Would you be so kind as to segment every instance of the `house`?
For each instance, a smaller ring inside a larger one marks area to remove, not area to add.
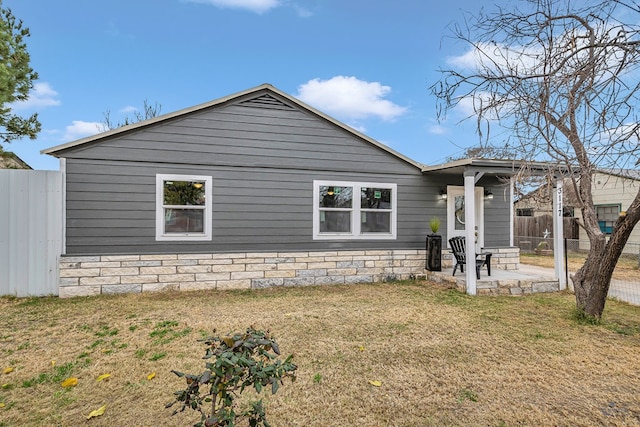
[[[625,170],[599,169],[592,176],[592,195],[600,228],[603,233],[610,234],[618,217],[631,203],[640,190],[640,170]],[[551,191],[549,186],[544,185],[513,203],[516,216],[539,216],[551,214]],[[583,220],[579,202],[570,179],[565,179],[564,204],[563,216],[574,218],[578,221]],[[640,254],[640,229],[635,227],[623,251],[628,254]],[[583,249],[588,249],[588,238],[583,228],[577,226],[576,237],[580,242],[579,247]]]
[[[553,186],[550,182],[540,186],[534,190],[522,196],[514,202],[514,212],[516,217],[535,217],[551,215],[553,210],[552,203]],[[563,217],[574,217],[577,204],[577,199],[572,185],[570,180],[564,179],[563,204]]]
[[[266,83],[234,95],[48,149],[42,152],[60,158],[65,180],[65,211],[64,252],[60,261],[60,296],[167,290],[250,288],[365,282],[408,278],[425,273],[425,241],[430,217],[442,217],[444,241],[455,235],[475,236],[477,246],[494,251],[493,268],[518,268],[518,248],[512,247],[512,195],[508,179],[518,168],[513,161],[467,159],[436,166],[426,166],[412,160]]]
[[[32,168],[25,162],[13,152],[3,151],[0,147],[0,169],[22,169],[31,170]]]

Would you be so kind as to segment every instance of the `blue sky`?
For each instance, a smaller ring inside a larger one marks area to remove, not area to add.
[[[440,2],[421,0],[114,0],[107,1],[81,0],[4,0],[3,5],[11,9],[32,32],[27,41],[33,68],[40,74],[28,102],[13,106],[21,114],[39,113],[42,131],[36,140],[22,139],[5,146],[6,150],[13,151],[35,169],[59,169],[58,159],[40,154],[40,150],[97,133],[107,110],[115,123],[141,107],[144,100],[161,104],[163,114],[209,101],[265,83],[269,83],[419,162],[436,165],[478,143],[473,122],[458,124],[463,112],[453,112],[445,123],[437,123],[434,100],[428,87],[439,79],[437,69],[464,52],[464,46],[444,38],[449,23],[462,21],[464,12],[476,13],[483,5],[491,7],[491,2],[483,0],[449,0]]]

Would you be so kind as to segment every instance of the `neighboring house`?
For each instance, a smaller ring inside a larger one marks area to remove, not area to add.
[[[592,194],[594,203],[599,224],[602,231],[608,234],[612,232],[613,226],[619,215],[626,210],[638,193],[640,186],[640,171],[634,170],[624,170],[615,172],[611,171],[599,171],[593,175]],[[635,227],[631,234],[623,252],[630,254],[640,254],[640,227]],[[580,241],[589,239],[584,230],[580,228]],[[582,217],[579,209],[576,212],[576,216],[580,221]]]
[[[0,150],[0,169],[25,169],[30,170],[32,169],[28,164],[18,157],[15,153]]]
[[[606,170],[600,170],[593,174],[592,185],[592,195],[600,228],[605,233],[610,234],[614,224],[621,212],[624,212],[634,199],[640,188],[640,170],[624,170],[620,171]],[[516,216],[535,216],[551,214],[551,186],[542,186],[514,203],[514,209]],[[583,219],[571,180],[565,178],[563,200],[565,216],[574,217],[579,221]],[[637,255],[640,251],[640,228],[635,227],[623,252]],[[586,249],[588,238],[583,228],[579,227],[579,240],[581,240],[580,248]]]
[[[552,198],[553,188],[552,184],[548,183],[541,186],[520,198],[514,202],[514,213],[516,217],[535,217],[552,214]],[[570,180],[565,179],[563,186],[563,217],[574,217],[576,211],[575,207],[577,203],[574,190]]]
[[[511,190],[507,179],[514,171],[514,162],[470,159],[429,167],[421,165],[267,84],[220,99],[42,151],[60,158],[65,178],[65,250],[60,263],[60,296],[163,290],[253,288],[334,283],[352,283],[406,278],[425,273],[425,238],[429,231],[428,220],[434,216],[442,217],[444,241],[465,231],[464,198],[465,184],[475,197],[478,246],[501,252],[493,268],[517,268],[518,249],[511,247]],[[489,191],[497,197],[484,198]]]

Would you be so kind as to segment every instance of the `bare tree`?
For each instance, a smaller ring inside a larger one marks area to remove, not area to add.
[[[498,125],[509,131],[509,145],[522,155],[523,160],[545,160],[557,166],[556,174],[567,174],[576,193],[590,247],[585,263],[572,277],[578,309],[598,319],[602,315],[613,271],[632,230],[640,219],[640,191],[624,214],[620,215],[609,238],[600,230],[592,196],[592,173],[602,167],[636,168],[640,152],[638,112],[640,89],[640,5],[620,0],[575,1],[567,0],[522,0],[509,10],[497,6],[494,12],[467,16],[464,24],[452,27],[453,37],[469,48],[465,55],[450,63],[450,69],[441,69],[442,79],[429,89],[438,98],[439,118],[463,103],[473,107],[473,113],[466,117],[475,119],[481,143],[489,143],[491,126]]]
[[[143,107],[142,111],[135,110],[132,117],[126,116],[123,121],[116,122],[114,123],[111,118],[111,114],[110,109],[103,113],[103,119],[102,123],[104,126],[104,130],[110,130],[156,117],[160,115],[162,109],[161,104],[156,102],[151,105],[146,98],[143,102]]]
[[[517,155],[517,151],[507,143],[503,145],[497,145],[481,144],[467,148],[460,154],[447,157],[447,162],[468,158],[495,159],[513,159]]]

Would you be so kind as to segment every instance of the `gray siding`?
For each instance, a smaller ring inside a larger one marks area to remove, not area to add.
[[[485,246],[492,247],[509,246],[510,240],[510,206],[511,200],[509,194],[509,185],[499,181],[495,178],[491,177],[480,180],[478,184],[485,187],[485,189],[490,189],[494,195],[493,199],[484,201],[484,216]]]
[[[231,105],[197,113],[168,122],[103,141],[73,149],[63,155],[68,158],[100,160],[128,160],[142,162],[210,166],[227,166],[261,168],[291,168],[303,170],[314,170],[397,173],[417,173],[417,169],[407,163],[337,127],[331,123],[303,111],[251,107]]]
[[[510,214],[508,185],[494,176],[484,176],[476,185],[492,191],[495,197],[491,200],[484,199],[484,228],[485,246],[492,247],[509,246],[510,238],[509,216]],[[448,239],[446,222],[447,218],[446,202],[439,199],[437,195],[441,189],[445,189],[447,185],[464,186],[464,179],[462,175],[448,174],[431,174],[427,180],[430,184],[426,191],[430,193],[435,191],[435,195],[431,194],[428,198],[429,205],[436,207],[428,210],[430,212],[435,211],[442,221],[439,233],[443,236],[444,247]],[[434,215],[429,214],[427,220]]]
[[[441,180],[423,176],[417,168],[314,114],[289,106],[285,101],[258,103],[249,98],[161,123],[105,140],[70,149],[61,155],[67,158],[67,254],[97,254],[277,251],[340,249],[423,249],[430,216],[437,215],[444,219],[446,206],[438,201],[437,195],[442,185]],[[313,179],[394,183],[398,184],[398,238],[394,240],[366,241],[312,241]],[[207,175],[213,176],[213,240],[206,242],[155,242],[155,177],[157,173]]]

